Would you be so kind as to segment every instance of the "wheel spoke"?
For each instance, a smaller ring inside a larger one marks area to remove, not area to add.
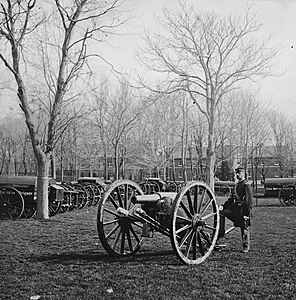
[[[116,226],[106,235],[106,239],[110,239],[109,238],[113,233],[115,233],[115,231],[119,228],[120,228],[119,224],[116,225],[118,226]]]
[[[203,200],[204,202],[205,194],[206,190],[204,189],[203,189],[200,201],[198,206],[197,213],[200,213],[202,206]]]
[[[195,260],[196,260],[197,256],[196,258],[197,246],[196,248],[197,244],[197,239],[196,237],[197,233],[195,232],[193,232],[192,247],[192,259]]]
[[[197,241],[199,246],[199,250],[200,250],[202,257],[205,253],[205,251],[203,243],[199,232],[197,234]]]
[[[140,243],[140,240],[133,227],[131,225],[130,230],[137,242],[138,243]],[[137,225],[136,223],[135,225]]]
[[[191,233],[189,237],[189,240],[186,246],[185,255],[188,259],[189,255],[191,247],[193,240],[193,236],[194,234],[192,230]]]
[[[212,243],[212,242],[207,233],[205,233],[203,229],[202,231],[201,229],[200,234],[205,241],[206,239],[206,241],[208,244],[209,245],[213,244]]]
[[[118,211],[113,211],[107,208],[106,209],[105,207],[104,212],[108,212],[108,213],[113,215],[117,217],[119,216],[117,212]]]
[[[191,234],[192,232],[192,228],[190,227],[187,231],[182,239],[179,244],[179,248],[182,248],[187,240]]]
[[[207,215],[202,217],[202,220],[205,220],[218,214],[216,213],[218,212],[213,212]]]
[[[198,202],[199,186],[195,186],[194,189],[194,213],[198,212],[197,204]]]
[[[180,206],[184,211],[186,215],[190,218],[192,217],[192,214],[187,208],[183,202],[182,203],[181,201]],[[189,203],[191,203],[192,211],[193,209],[192,204],[190,199]]]
[[[127,235],[127,239],[129,247],[129,250],[132,251],[133,251],[133,247],[130,233],[130,230],[127,230],[126,235]]]
[[[121,231],[122,232],[121,237],[121,253],[122,253],[126,252],[124,250],[125,242],[126,228],[123,227]]]
[[[191,197],[190,190],[188,190],[186,194],[186,196],[189,208],[189,212],[188,210],[182,202],[183,207],[184,206],[183,208],[186,213],[188,216],[192,216],[194,214],[194,210]]]
[[[183,232],[184,231],[189,229],[190,227],[191,229],[191,225],[186,225],[180,228],[181,229],[176,230],[176,234],[179,235],[179,233]]]
[[[116,247],[118,243],[120,237],[122,233],[122,229],[119,225],[119,229],[121,230],[119,230],[113,243],[112,249],[115,250]]]
[[[128,185],[124,185],[124,208],[127,209],[128,207],[128,194],[129,188],[128,190]]]
[[[103,224],[104,226],[112,224],[118,223],[118,220],[116,219],[114,219],[109,221],[103,222]]]
[[[123,205],[121,194],[119,187],[116,188],[117,197],[119,204],[119,206],[125,208]]]
[[[206,210],[207,210],[214,200],[213,198],[210,198],[206,205],[205,205],[200,213],[200,215],[203,215]]]

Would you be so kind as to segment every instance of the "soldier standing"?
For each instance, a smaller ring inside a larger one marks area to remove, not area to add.
[[[218,237],[218,240],[225,235],[225,216],[233,222],[235,227],[240,227],[241,231],[242,243],[244,254],[250,250],[250,234],[249,230],[250,222],[250,216],[252,207],[253,199],[252,188],[245,178],[245,172],[242,167],[238,167],[235,169],[235,173],[237,181],[232,195],[223,205],[220,209],[220,225]]]

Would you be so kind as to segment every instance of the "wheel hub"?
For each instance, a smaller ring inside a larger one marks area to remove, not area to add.
[[[205,222],[201,217],[200,214],[195,214],[192,219],[192,222],[191,220],[193,230],[198,231],[196,230],[200,230],[203,226],[204,228]]]

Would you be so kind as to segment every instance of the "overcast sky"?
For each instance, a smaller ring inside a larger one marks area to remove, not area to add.
[[[256,0],[252,1],[244,0],[186,0],[200,10],[215,10],[222,13],[239,12],[249,4],[253,2],[252,11],[258,14],[260,20],[264,25],[262,32],[263,35],[273,35],[274,44],[280,44],[282,49],[279,59],[279,64],[281,71],[286,73],[283,76],[275,78],[269,78],[257,84],[261,91],[258,97],[264,101],[270,102],[272,106],[291,116],[296,116],[296,98],[294,85],[296,81],[296,0]],[[100,53],[118,69],[127,73],[134,72],[140,68],[134,56],[136,50],[138,46],[142,45],[143,27],[154,29],[157,27],[154,15],[160,15],[163,5],[172,9],[177,8],[178,0],[128,0],[127,5],[133,17],[129,23],[129,27],[124,31],[131,34],[118,37],[113,37],[110,41],[113,47],[101,47]],[[0,111],[3,106],[4,96],[0,97]],[[102,71],[108,69],[102,65]]]
[[[252,11],[257,14],[261,21],[264,25],[261,32],[266,36],[272,34],[274,43],[281,46],[281,52],[279,58],[279,70],[285,74],[280,77],[265,79],[257,84],[260,91],[259,98],[270,103],[273,107],[282,111],[290,116],[296,116],[296,98],[294,85],[296,81],[296,0],[256,0],[252,1],[244,0],[186,0],[199,10],[215,10],[221,13],[240,12],[245,8],[247,4],[252,4]],[[134,54],[137,47],[142,44],[143,26],[153,29],[157,28],[156,22],[154,16],[160,14],[163,6],[173,9],[177,6],[179,0],[131,0],[128,5],[132,10],[132,14],[136,17],[131,20],[129,32],[133,35],[120,37],[112,40],[114,48],[110,48],[105,52],[109,60],[120,70],[128,72],[133,72],[140,68],[135,59]]]

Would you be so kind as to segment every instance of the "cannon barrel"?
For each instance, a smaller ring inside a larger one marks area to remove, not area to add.
[[[264,184],[264,186],[265,188],[274,187],[293,186],[295,186],[296,184],[296,178],[266,178]]]
[[[174,200],[177,194],[178,193],[172,192],[161,192],[157,193],[144,195],[134,195],[131,200],[134,203],[142,203],[140,204],[149,203],[154,203],[161,199],[161,198],[168,197],[173,199]]]

